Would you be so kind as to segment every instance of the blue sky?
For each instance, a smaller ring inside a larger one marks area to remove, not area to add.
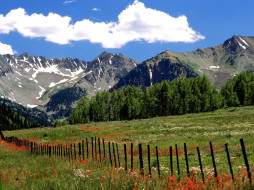
[[[9,53],[21,54],[25,52],[37,56],[44,56],[50,58],[58,58],[69,57],[78,58],[82,60],[89,61],[93,59],[104,51],[112,53],[121,53],[140,62],[150,58],[166,50],[178,52],[183,52],[192,51],[198,48],[204,48],[218,45],[234,35],[254,36],[254,1],[250,0],[239,1],[235,0],[138,0],[56,0],[45,0],[41,1],[27,0],[13,0],[1,2],[0,11],[0,54]]]

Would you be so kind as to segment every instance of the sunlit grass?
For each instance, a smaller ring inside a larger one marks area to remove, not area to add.
[[[107,159],[101,163],[90,157],[89,161],[77,162],[72,162],[67,159],[53,158],[32,155],[27,151],[9,149],[2,141],[0,148],[0,163],[2,179],[4,175],[8,172],[11,180],[1,184],[4,189],[8,188],[47,189],[129,189],[138,188],[141,189],[149,187],[151,189],[165,188],[166,178],[170,178],[169,145],[175,150],[175,144],[178,145],[180,164],[181,179],[184,179],[186,171],[185,159],[183,149],[183,142],[187,143],[190,170],[197,173],[197,179],[201,180],[198,158],[196,150],[197,145],[200,148],[205,176],[207,178],[213,175],[213,168],[211,155],[208,141],[212,141],[213,145],[216,163],[220,176],[225,173],[230,174],[225,151],[225,143],[229,143],[229,150],[234,171],[236,175],[242,172],[242,169],[246,169],[240,146],[240,138],[243,138],[247,148],[247,154],[251,168],[253,168],[254,158],[254,145],[253,141],[254,125],[254,106],[249,107],[229,108],[207,113],[191,114],[179,116],[160,117],[156,118],[140,120],[126,121],[106,122],[83,124],[72,126],[67,126],[56,128],[42,128],[26,130],[12,131],[4,131],[4,136],[15,136],[19,138],[24,138],[32,140],[41,144],[51,144],[55,145],[59,143],[66,144],[79,142],[87,138],[91,143],[91,137],[104,138],[106,142],[111,141],[118,143],[120,151],[120,156],[121,166],[124,167],[124,162],[123,143],[127,144],[128,153],[130,151],[130,144],[134,143],[134,170],[136,177],[129,171],[130,167],[130,155],[128,154],[128,170],[126,173],[123,168],[111,169],[108,157],[108,148],[106,145]],[[139,179],[138,143],[142,142],[145,174],[148,174],[147,149],[146,145],[151,145],[151,152],[152,178]],[[158,178],[157,163],[155,155],[155,146],[159,147],[161,174],[165,179]],[[173,159],[173,164],[174,174],[177,174],[176,156],[174,152]],[[18,179],[21,171],[22,179]],[[244,180],[244,185],[249,183]]]

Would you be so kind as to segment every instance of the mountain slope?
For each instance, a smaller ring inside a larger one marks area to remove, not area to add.
[[[90,62],[82,61],[78,59],[69,58],[57,59],[48,59],[42,56],[38,57],[30,55],[26,53],[19,56],[11,55],[0,55],[0,97],[8,99],[30,108],[36,107],[54,116],[54,118],[58,117],[65,117],[74,104],[77,98],[71,99],[67,97],[72,95],[72,91],[66,89],[73,89],[74,86],[79,89],[77,96],[79,98],[85,94],[91,97],[93,95],[98,91],[109,90],[112,86],[118,82],[120,78],[136,67],[139,63],[120,54],[115,55],[105,52],[103,53]],[[55,97],[61,97],[61,93],[65,95],[65,100],[60,101]],[[67,109],[64,111],[59,111],[62,109]],[[68,104],[65,103],[68,98]],[[60,94],[53,96],[59,92]]]
[[[20,116],[25,117],[31,122],[29,123],[34,123],[35,126],[49,126],[51,125],[53,120],[44,112],[36,108],[28,108],[16,103],[11,101],[7,99],[0,98],[0,104],[6,106],[4,107],[8,107],[12,110],[17,113],[19,113]]]
[[[122,88],[123,87],[127,85],[132,85],[144,88],[156,83],[159,83],[164,80],[168,80],[170,81],[181,78],[181,77],[186,78],[192,78],[198,76],[198,74],[188,65],[184,64],[178,59],[174,57],[160,58],[159,57],[160,55],[155,57],[150,60],[146,61],[142,64],[139,65],[122,78],[120,80],[114,87],[114,89]]]
[[[142,87],[146,87],[163,80],[172,80],[177,79],[180,77],[194,77],[203,74],[207,75],[212,84],[216,86],[219,89],[225,84],[228,79],[233,77],[238,73],[245,70],[254,71],[254,37],[234,36],[220,45],[204,49],[198,49],[192,52],[178,53],[170,51],[166,51],[150,59],[145,61],[136,68],[122,78],[114,88],[116,89],[128,85],[133,85]]]
[[[164,56],[174,56],[183,62],[188,62],[192,63],[196,65],[196,69],[201,73],[207,75],[212,83],[218,88],[220,88],[226,83],[227,79],[232,78],[236,74],[242,71],[246,70],[250,71],[254,71],[254,37],[234,36],[227,40],[221,45],[208,48],[204,49],[197,49],[196,51],[184,53],[176,53],[169,51],[164,52]]]
[[[206,74],[211,82],[219,89],[225,84],[227,79],[231,78],[236,74],[244,70],[254,71],[254,37],[234,36],[220,45],[204,49],[198,49],[192,52],[178,53],[170,51],[166,51],[150,59],[145,61],[141,64],[121,54],[112,54],[104,52],[93,60],[89,62],[71,58],[55,59],[48,59],[44,57],[33,56],[26,53],[19,56],[11,55],[0,55],[0,97],[5,98],[30,108],[36,107],[42,111],[47,112],[50,117],[59,118],[67,117],[78,98],[84,95],[90,97],[99,91],[114,89],[129,85],[134,85],[144,88],[164,80],[176,80],[182,77],[195,77],[199,75]]]
[[[74,87],[67,88],[56,93],[50,97],[50,101],[46,104],[46,111],[47,113],[52,115],[53,119],[64,118],[69,116],[76,101],[83,97],[87,95],[86,90],[79,87],[74,86]]]

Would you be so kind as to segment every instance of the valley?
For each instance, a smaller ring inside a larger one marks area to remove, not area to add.
[[[49,117],[50,122],[56,119],[63,119],[68,117],[77,100],[84,96],[90,98],[98,92],[108,90],[120,89],[129,85],[145,88],[165,80],[179,80],[181,77],[186,78],[193,78],[205,74],[209,79],[211,83],[219,90],[226,82],[226,81],[242,71],[254,72],[254,37],[234,36],[220,45],[204,49],[198,49],[192,52],[180,53],[169,51],[165,51],[141,63],[138,62],[121,54],[112,54],[104,52],[91,61],[84,61],[72,58],[50,59],[41,56],[39,57],[33,56],[26,53],[19,56],[13,55],[0,55],[0,97],[7,99],[29,108],[36,108],[46,113]],[[76,98],[71,98],[73,92]],[[57,100],[61,96],[61,101]]]
[[[114,188],[121,189],[145,188],[152,189],[168,188],[175,189],[179,187],[196,189],[197,187],[212,188],[231,189],[237,188],[250,189],[249,182],[239,140],[243,138],[246,145],[247,156],[253,173],[254,150],[253,137],[254,130],[253,122],[254,106],[234,107],[206,113],[190,114],[178,116],[160,117],[140,120],[107,122],[96,122],[84,125],[75,125],[53,128],[43,128],[9,131],[3,132],[6,137],[14,136],[20,139],[27,139],[40,145],[55,147],[59,144],[67,147],[72,146],[72,155],[62,152],[63,157],[59,157],[59,153],[53,155],[53,148],[51,158],[47,155],[32,154],[24,146],[20,147],[1,141],[0,146],[0,165],[2,169],[0,173],[1,187],[5,189],[13,189],[17,188],[30,189],[79,189],[85,187],[89,189],[110,189]],[[108,142],[117,144],[120,156],[114,160],[120,159],[121,167],[114,165],[113,150],[111,149],[113,164],[111,168],[110,163]],[[220,181],[215,180],[211,155],[209,147],[209,140],[213,143],[216,163]],[[85,147],[85,156],[88,149],[90,157],[78,158],[79,152],[78,145],[83,139],[86,143],[86,137],[90,148]],[[140,175],[138,148],[139,143],[143,145],[144,177]],[[225,143],[228,143],[235,180],[232,181],[225,151]],[[203,182],[198,162],[196,147],[200,148],[204,170],[205,182]],[[186,177],[186,169],[184,151],[184,143],[187,143],[190,172],[190,177]],[[151,158],[152,178],[148,174],[147,144],[151,149]],[[171,177],[170,166],[171,168],[169,146],[173,146],[173,163],[174,175]],[[124,144],[126,144],[128,153],[127,166],[127,172],[124,165]],[[158,176],[156,153],[156,146],[159,150],[160,176]],[[178,145],[180,176],[177,172],[177,162],[175,144]],[[100,138],[102,155],[103,160],[99,161],[99,145],[94,137]],[[134,159],[133,170],[131,170],[131,144],[133,144]],[[105,139],[106,158],[103,157],[102,139]],[[91,142],[92,136],[94,141],[93,148]]]

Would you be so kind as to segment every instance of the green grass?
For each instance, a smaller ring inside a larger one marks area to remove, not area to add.
[[[215,156],[217,167],[220,173],[230,173],[228,167],[224,144],[229,142],[229,148],[231,159],[235,174],[245,168],[244,160],[241,152],[240,141],[242,137],[247,147],[247,154],[251,168],[253,167],[254,159],[254,143],[253,139],[254,127],[254,106],[249,107],[229,108],[207,113],[190,114],[179,116],[160,117],[141,120],[125,121],[105,122],[84,124],[54,128],[42,128],[26,130],[12,131],[4,131],[4,136],[15,136],[19,138],[24,138],[33,139],[43,144],[71,143],[75,143],[88,138],[90,144],[90,137],[98,137],[103,138],[107,141],[118,142],[121,155],[121,163],[125,163],[122,150],[125,142],[129,151],[130,143],[134,143],[134,151],[138,148],[138,143],[143,143],[145,171],[147,173],[148,167],[146,149],[146,145],[149,144],[153,152],[151,161],[153,168],[153,176],[157,176],[157,164],[155,154],[155,146],[158,146],[161,154],[160,161],[162,171],[162,175],[167,176],[170,174],[169,170],[170,166],[168,153],[170,146],[178,145],[178,150],[182,153],[179,157],[180,161],[181,175],[182,179],[186,171],[185,162],[185,158],[183,154],[183,142],[187,143],[190,170],[197,170],[199,179],[200,179],[198,158],[196,151],[196,146],[200,147],[203,165],[206,177],[213,172],[212,160],[210,155],[209,140],[213,142]],[[58,172],[58,176],[52,181],[48,176],[42,181],[36,178],[30,181],[29,176],[25,181],[27,182],[24,188],[37,189],[79,189],[81,185],[85,184],[95,189],[101,189],[102,175],[107,175],[104,189],[112,189],[112,183],[116,183],[115,188],[122,189],[131,189],[137,182],[129,176],[125,177],[129,185],[122,183],[117,184],[120,178],[126,175],[115,175],[116,170],[109,174],[110,165],[108,160],[104,162],[104,166],[98,165],[91,158],[88,164],[74,163],[57,158],[53,159],[43,156],[37,156],[31,155],[27,152],[12,151],[2,148],[0,151],[0,167],[5,171],[15,168],[14,170],[31,171],[31,175],[38,172],[44,177],[48,171],[52,175],[52,167]],[[93,170],[90,180],[80,177],[75,177],[74,173],[77,169],[81,169],[85,171],[89,168]],[[150,187],[155,189],[163,187],[163,183],[152,179]],[[139,168],[137,151],[134,159],[135,172]],[[176,175],[176,159],[174,155],[174,171]],[[140,183],[145,187],[148,181]],[[73,184],[69,179],[75,179]],[[40,183],[40,188],[34,185]],[[128,157],[128,164],[130,162]]]

